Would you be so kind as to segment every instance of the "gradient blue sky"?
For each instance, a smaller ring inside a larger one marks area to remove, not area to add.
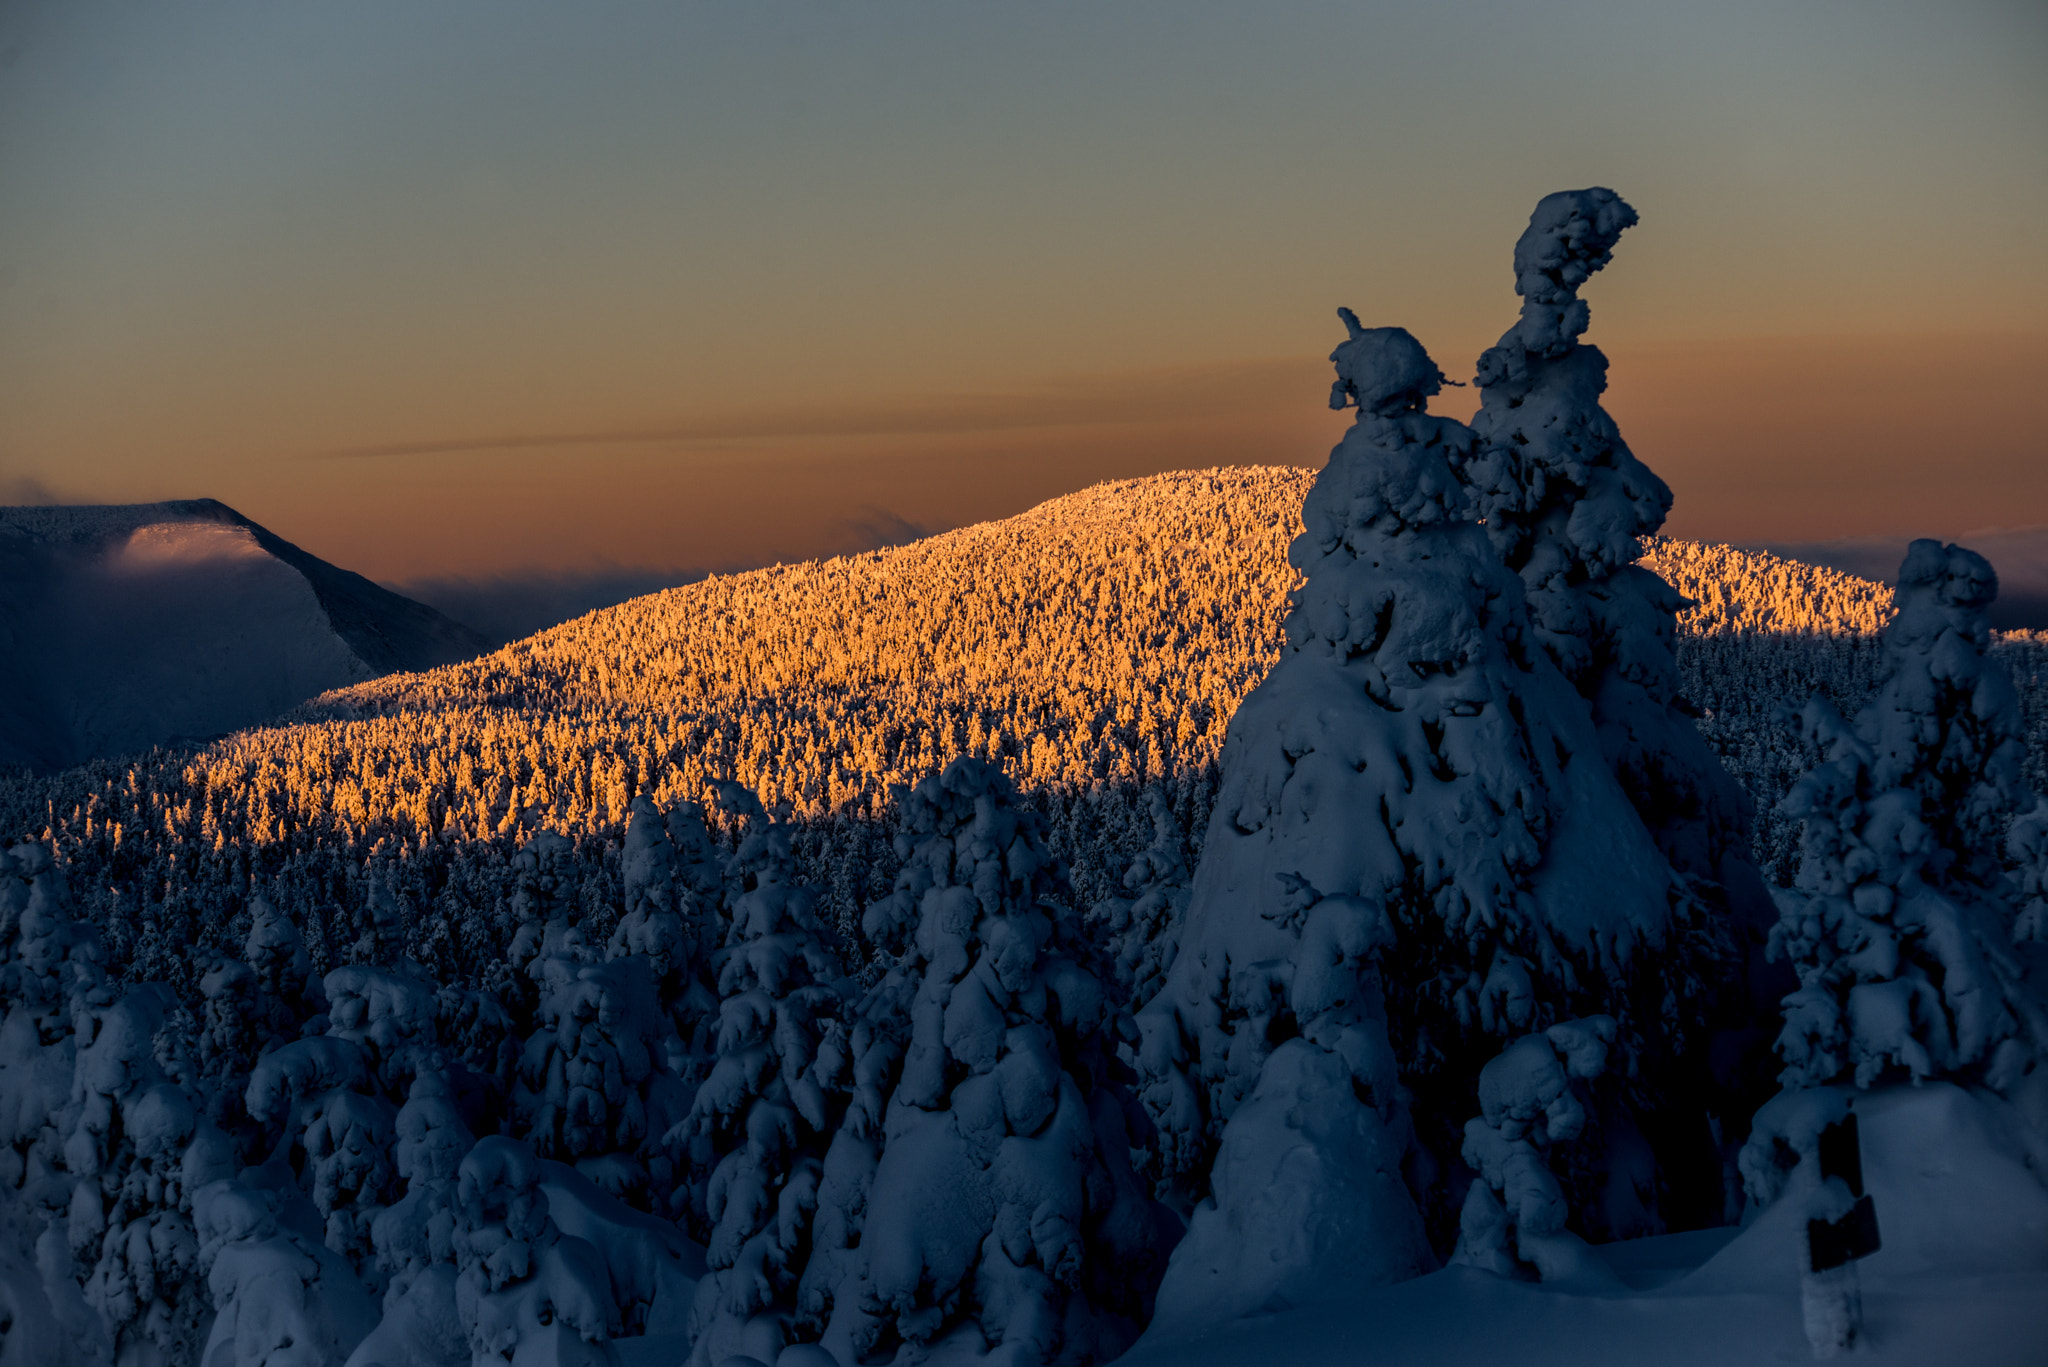
[[[1322,409],[1338,303],[1416,332],[1455,376],[1513,319],[1510,246],[1541,193],[1596,183],[1619,188],[1644,214],[1590,294],[1625,434],[1679,493],[1671,530],[1722,539],[1802,539],[2048,523],[2048,443],[2030,402],[2048,362],[2048,8],[2037,3],[715,4],[14,0],[0,6],[0,501],[217,496],[319,554],[384,579],[633,566],[730,566],[849,548],[897,531],[1003,514],[1102,477],[1229,461],[1320,461],[1341,422]]]

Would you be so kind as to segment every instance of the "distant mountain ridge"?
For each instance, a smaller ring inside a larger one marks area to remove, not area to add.
[[[435,611],[314,556],[216,500],[204,499],[146,504],[0,508],[0,646],[0,767],[50,768],[163,743],[206,738],[261,722],[325,689],[388,672],[430,668],[475,655],[489,646],[484,638]]]

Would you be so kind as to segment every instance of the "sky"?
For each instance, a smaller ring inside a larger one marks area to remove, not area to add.
[[[1947,0],[1330,3],[555,3],[551,0],[0,0],[0,502],[218,498],[316,554],[389,583],[654,577],[855,550],[1022,509],[1101,479],[1228,463],[1320,463],[1347,419],[1325,408],[1338,305],[1413,331],[1457,378],[1514,319],[1510,249],[1541,194],[1596,184],[1617,188],[1643,215],[1587,294],[1624,436],[1676,491],[1669,532],[1731,542],[1940,535],[2048,525],[2048,428],[2033,410],[2048,347],[2048,5]]]

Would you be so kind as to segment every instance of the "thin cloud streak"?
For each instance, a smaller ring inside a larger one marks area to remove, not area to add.
[[[690,445],[776,439],[844,439],[885,436],[963,435],[1078,427],[1132,425],[1173,418],[1226,416],[1270,407],[1276,395],[1297,389],[1310,398],[1318,391],[1319,358],[1199,366],[1053,383],[1036,392],[940,395],[756,409],[637,429],[497,434],[340,447],[308,453],[312,459],[356,459],[580,446]]]

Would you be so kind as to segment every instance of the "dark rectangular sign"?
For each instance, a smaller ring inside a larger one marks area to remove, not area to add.
[[[1867,1193],[1858,1198],[1847,1215],[1836,1221],[1808,1221],[1810,1268],[1816,1272],[1828,1270],[1879,1251],[1881,1240],[1872,1199]]]

